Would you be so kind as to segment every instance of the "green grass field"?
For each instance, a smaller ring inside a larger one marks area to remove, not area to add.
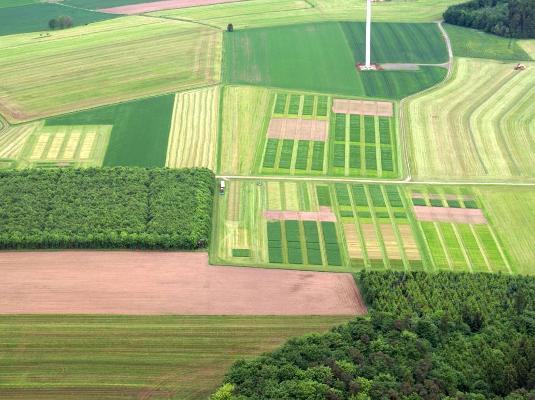
[[[0,73],[3,77],[0,95],[0,110],[9,121],[18,122],[151,95],[188,89],[218,82],[220,74],[221,33],[216,30],[183,22],[136,17],[126,17],[54,33],[42,40],[36,39],[35,34],[15,35],[6,37],[0,44]]]
[[[104,166],[128,166],[151,167],[164,167],[166,163],[169,133],[171,128],[171,121],[175,95],[165,95],[116,105],[103,107],[48,119],[45,126],[51,129],[58,126],[73,125],[109,125],[113,126],[104,161]]]
[[[48,23],[50,19],[65,15],[71,16],[73,22],[73,26],[82,26],[87,24],[110,19],[118,17],[116,15],[99,13],[80,9],[63,7],[60,5],[28,0],[21,1],[13,0],[3,0],[0,5],[0,35],[10,35],[30,32],[49,31]]]
[[[151,15],[196,21],[226,29],[227,23],[232,22],[237,29],[324,21],[365,20],[365,2],[357,2],[352,0],[251,0],[241,2],[163,11],[152,13]],[[415,0],[409,1],[396,0],[387,2],[379,2],[373,5],[374,21],[397,22],[433,22],[441,19],[443,13],[448,6],[460,2],[456,0]]]
[[[321,183],[288,180],[276,181],[233,180],[227,184],[227,194],[216,198],[210,262],[224,264],[329,271],[354,271],[362,269],[393,269],[402,270],[494,272],[510,273],[534,271],[511,262],[509,253],[512,248],[511,241],[502,239],[508,237],[515,238],[515,227],[493,222],[504,213],[487,206],[486,197],[493,189],[485,189],[485,193],[470,188],[396,185]],[[417,219],[412,205],[457,209],[481,209],[491,223],[487,224],[448,222],[431,222]],[[508,190],[519,195],[512,204],[500,203],[511,212],[521,206],[521,196],[528,192]],[[318,220],[320,212],[326,207],[336,220]],[[283,211],[290,213],[281,219],[265,212]],[[523,265],[535,259],[531,253],[524,253]],[[298,212],[305,213],[306,217],[298,217]],[[518,245],[517,252],[525,245]]]
[[[528,62],[528,71],[514,72],[514,63],[461,58],[456,60],[452,77],[447,83],[423,95],[411,99],[402,109],[402,117],[407,123],[407,130],[410,136],[412,153],[411,159],[413,176],[418,179],[449,179],[468,180],[472,179],[497,180],[532,180],[535,176],[535,146],[531,135],[535,121],[535,75],[531,71],[535,65]]]
[[[349,319],[349,317],[241,317],[165,316],[143,317],[113,316],[0,316],[0,389],[3,398],[22,398],[59,400],[74,399],[164,398],[178,398],[182,400],[204,400],[220,383],[231,364],[239,359],[252,357],[273,350],[291,337],[313,332],[322,332]]]
[[[353,51],[358,46],[356,34],[344,23],[320,23],[245,30],[224,35],[225,56],[223,66],[223,74],[225,83],[259,85],[297,90],[305,90],[354,96],[399,99],[427,88],[441,81],[447,75],[444,68],[425,66],[416,71],[394,71],[360,72],[356,69]],[[423,39],[423,47],[408,46],[408,36],[404,36],[412,26],[391,24],[380,30],[383,34],[379,37],[385,42],[376,42],[377,47],[385,46],[393,35],[404,38],[401,46],[391,58],[396,62],[407,56],[407,63],[419,59],[444,61],[445,53],[437,57],[446,48],[441,43],[433,54],[425,55],[429,45]],[[438,30],[429,38],[429,43],[440,43]]]
[[[509,39],[473,29],[453,25],[445,24],[445,28],[451,41],[454,55],[458,57],[479,58],[512,61],[528,61],[533,58],[519,45],[520,41],[516,39]]]

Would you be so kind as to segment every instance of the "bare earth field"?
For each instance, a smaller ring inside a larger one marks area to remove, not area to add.
[[[63,252],[0,252],[0,314],[118,314],[141,315],[166,314],[197,315],[346,315],[365,314],[366,310],[352,276],[345,274],[209,266],[207,253],[151,252],[118,252],[67,251]]]

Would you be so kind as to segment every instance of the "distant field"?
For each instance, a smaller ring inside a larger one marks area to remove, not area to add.
[[[186,400],[204,400],[220,383],[231,364],[242,358],[249,358],[274,349],[291,337],[314,332],[323,332],[334,326],[346,322],[349,317],[195,317],[156,316],[152,317],[97,316],[1,316],[0,321],[0,353],[4,354],[0,362],[0,390],[6,398],[52,399],[57,400],[80,399],[108,400],[122,398],[175,397]],[[27,365],[32,365],[30,374]]]
[[[174,95],[167,95],[88,110],[47,119],[45,127],[50,130],[60,130],[62,126],[95,125],[108,125],[112,126],[111,136],[104,160],[104,166],[128,166],[151,167],[164,167],[166,162],[166,154],[173,110]]]
[[[94,10],[102,8],[115,7],[131,4],[147,3],[152,2],[159,1],[161,0],[63,0],[62,2],[65,4],[76,7],[89,9]]]
[[[453,25],[445,24],[444,26],[451,40],[454,56],[460,57],[481,58],[501,60],[522,61],[531,60],[532,58],[520,45],[521,41],[514,39],[509,39],[473,29]]]
[[[176,94],[166,159],[166,166],[171,168],[188,167],[206,167],[215,171],[216,164],[217,138],[219,123],[219,105],[220,87],[212,87]]]
[[[520,273],[529,274],[535,274],[534,262],[535,258],[535,231],[532,226],[535,226],[535,197],[533,188],[520,188],[513,190],[509,188],[481,188],[477,190],[484,205],[492,219],[492,222],[498,231],[508,231],[512,233],[505,235],[501,235],[504,244],[507,248],[512,259],[512,263]]]
[[[151,14],[180,19],[189,19],[220,27],[224,30],[229,22],[233,23],[237,29],[311,22],[350,20],[365,21],[365,2],[358,2],[351,0],[251,0],[237,3],[199,7],[193,7],[188,9],[168,10]],[[456,0],[417,0],[409,1],[395,0],[386,2],[378,2],[373,5],[373,16],[375,21],[402,22],[433,22],[441,19],[447,6],[460,2]]]
[[[352,49],[357,46],[357,35],[344,23],[319,23],[237,31],[225,35],[224,81],[228,83],[261,85],[289,89],[297,89],[356,96],[399,99],[427,88],[441,81],[446,74],[446,69],[437,67],[423,67],[417,71],[399,71],[357,72]],[[428,55],[426,49],[431,49],[433,42],[445,51],[436,27],[433,36],[419,48],[410,43],[409,36],[401,36],[410,29],[409,25],[390,24],[383,28],[384,35],[380,37],[385,43],[376,43],[377,47],[390,46],[389,42],[392,35],[405,38],[396,46],[400,46],[391,59],[397,62],[407,56],[407,63],[416,59],[434,61],[440,51],[435,50]],[[381,57],[383,62],[388,61],[384,53]]]
[[[535,64],[529,62],[527,71],[518,72],[513,70],[514,63],[457,58],[452,78],[444,85],[409,101],[402,111],[411,140],[413,176],[419,179],[483,179],[487,180],[508,179],[522,180],[535,178],[535,144],[532,133],[535,126]]]
[[[2,0],[0,3],[0,35],[9,35],[30,32],[49,31],[48,23],[50,19],[58,17],[62,15],[67,15],[72,18],[74,26],[80,26],[117,17],[116,15],[99,13],[80,9],[62,7],[61,5],[46,3],[40,3],[36,0],[35,1],[29,0],[20,1],[14,0]]]
[[[23,121],[129,99],[160,93],[171,92],[218,82],[220,71],[221,33],[215,30],[177,21],[159,20],[140,17],[128,17],[55,33],[38,43],[32,35],[11,36],[0,43],[0,73],[2,77],[2,90],[0,94],[0,110],[10,121]]]
[[[364,268],[369,269],[421,270],[430,271],[517,272],[516,266],[509,261],[508,248],[501,239],[507,235],[516,241],[516,228],[494,224],[494,210],[484,208],[483,195],[469,188],[364,184],[320,183],[287,180],[283,181],[270,180],[261,182],[233,180],[228,183],[225,195],[216,197],[215,224],[210,251],[210,262],[237,265],[254,265],[266,267],[334,271],[356,271]],[[512,206],[504,203],[503,207],[520,207],[518,198]]]

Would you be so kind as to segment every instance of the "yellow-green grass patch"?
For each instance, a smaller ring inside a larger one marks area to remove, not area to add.
[[[40,42],[30,35],[16,35],[3,38],[0,48],[0,74],[2,78],[2,89],[0,93],[0,111],[11,121],[22,121],[161,93],[177,91],[220,82],[221,32],[215,29],[189,23],[177,21],[133,17],[117,19],[71,30],[66,30]]]
[[[419,179],[475,179],[496,180],[512,179],[521,180],[535,177],[535,143],[531,134],[535,128],[535,64],[529,63],[526,71],[514,71],[515,64],[487,60],[462,58],[456,60],[452,77],[447,83],[406,103],[402,112],[411,141],[411,159],[413,175]]]
[[[27,140],[34,131],[43,124],[39,123],[34,123],[5,128],[0,135],[0,160],[7,162],[16,162]]]
[[[180,93],[176,95],[167,152],[166,166],[171,168],[190,167],[206,167],[215,171],[218,126],[219,120],[219,101],[220,87],[213,87]]]
[[[264,142],[273,100],[273,96],[270,90],[262,88],[234,86],[230,86],[223,89],[222,125],[219,154],[220,162],[219,172],[224,175],[249,175],[253,173],[256,159],[262,157],[261,151]]]
[[[529,56],[534,60],[535,60],[535,39],[531,39],[527,40],[522,40],[518,41],[518,43]]]

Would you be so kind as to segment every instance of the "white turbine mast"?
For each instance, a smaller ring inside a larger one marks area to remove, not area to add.
[[[366,30],[366,56],[365,65],[361,68],[364,70],[370,70],[375,69],[371,62],[371,30],[372,4],[372,0],[367,0],[367,7]]]

